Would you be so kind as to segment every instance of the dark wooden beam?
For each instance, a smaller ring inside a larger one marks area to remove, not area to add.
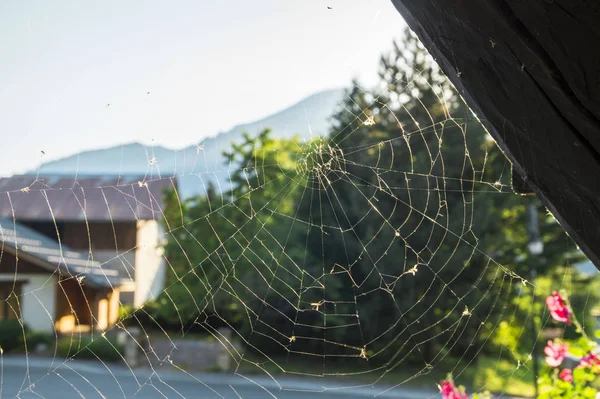
[[[600,3],[584,0],[392,0],[398,10],[491,133],[513,164],[514,170],[540,198],[589,258],[600,268]]]
[[[534,195],[535,192],[521,175],[512,168],[512,188],[515,193],[523,195]]]

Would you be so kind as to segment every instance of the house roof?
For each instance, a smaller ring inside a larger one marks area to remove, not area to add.
[[[128,221],[161,219],[165,205],[163,201],[164,190],[176,187],[175,178],[147,179],[143,176],[87,176],[81,177],[57,175],[51,176],[18,175],[6,178],[0,178],[0,217],[18,220],[37,220],[72,221],[76,220],[101,221]]]
[[[119,257],[103,262],[90,259],[88,251],[81,251],[73,250],[55,240],[47,237],[19,223],[9,219],[0,219],[0,244],[3,251],[8,251],[45,269],[52,273],[56,272],[63,276],[71,276],[83,279],[84,284],[89,284],[98,288],[111,288],[119,286],[131,280]]]

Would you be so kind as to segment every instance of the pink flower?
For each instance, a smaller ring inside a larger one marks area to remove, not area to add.
[[[552,295],[547,297],[546,302],[551,315],[554,320],[561,322],[566,322],[569,326],[571,324],[570,317],[570,312],[567,306],[564,305],[563,299],[557,291],[553,291]]]
[[[442,393],[442,399],[468,399],[467,394],[462,392],[456,387],[455,387],[452,381],[444,380],[440,382],[441,395]]]
[[[562,362],[567,353],[568,348],[568,344],[564,343],[550,341],[549,339],[548,344],[544,349],[544,353],[546,354],[546,361],[549,366],[554,367],[558,367]]]
[[[566,382],[572,382],[573,380],[572,370],[567,368],[566,368],[562,370],[559,375],[560,379],[561,379]]]
[[[584,356],[580,359],[580,363],[578,367],[590,367],[590,368],[600,363],[599,359],[592,353],[588,353],[588,354]]]

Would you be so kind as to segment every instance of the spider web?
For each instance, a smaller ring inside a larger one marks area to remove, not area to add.
[[[326,137],[287,140],[283,146],[277,140],[251,138],[234,148],[218,170],[185,174],[205,193],[193,201],[177,195],[178,176],[160,176],[160,159],[148,155],[148,174],[142,180],[94,187],[103,190],[115,190],[127,199],[132,209],[162,202],[158,197],[145,202],[129,193],[162,182],[175,189],[166,209],[151,206],[152,218],[163,226],[164,260],[168,276],[157,300],[134,309],[100,332],[73,332],[54,336],[55,344],[67,337],[71,350],[66,358],[54,349],[49,365],[33,354],[23,320],[19,319],[26,346],[26,372],[15,395],[21,397],[106,397],[301,397],[337,394],[390,397],[433,397],[436,380],[427,380],[433,390],[411,392],[410,383],[442,368],[458,379],[492,344],[492,337],[502,319],[517,323],[506,304],[518,289],[532,284],[494,259],[476,234],[482,210],[500,196],[514,195],[509,181],[510,165],[488,137],[473,139],[469,132],[483,129],[472,114],[453,115],[446,89],[429,83],[438,112],[434,114],[414,93],[415,81],[397,82],[399,88],[374,95],[355,85],[352,90],[360,93],[366,102],[339,110],[344,120]],[[45,310],[41,291],[56,284],[50,278],[35,291],[21,293],[16,287],[24,243],[15,238],[21,221],[14,214],[14,196],[44,196],[57,232],[60,222],[51,211],[60,205],[49,200],[55,190],[78,200],[87,221],[85,201],[98,194],[85,187],[54,188],[38,176],[33,184],[1,193],[13,212],[12,221],[2,225],[2,256],[9,257],[5,244],[15,241],[17,252],[11,290],[3,301],[17,316],[28,310],[21,306],[26,296],[34,296]],[[229,363],[230,374],[205,374],[180,360],[182,351],[192,358],[210,356],[218,346],[215,363]],[[91,259],[86,259],[82,273],[61,270],[74,260],[61,251],[54,275],[86,285]],[[73,360],[97,341],[106,341],[118,356],[114,364],[92,349],[96,362]],[[187,348],[184,338],[195,337],[200,331],[210,334],[213,346]],[[375,128],[392,114],[395,121],[395,136],[381,135]],[[134,348],[136,362],[125,349],[118,352],[117,334]],[[98,264],[99,275],[110,281],[109,260]],[[2,354],[3,377],[17,359]],[[530,362],[515,362],[512,374],[530,370]],[[199,144],[196,163],[201,166],[205,149]],[[497,157],[494,169],[488,166],[492,155]],[[115,221],[111,215],[112,234],[116,236]],[[109,377],[108,386],[98,378]],[[10,392],[6,378],[1,385]],[[88,308],[96,306],[84,297]],[[111,206],[104,193],[104,206]],[[81,339],[91,333],[91,342]],[[60,380],[59,388],[49,382]],[[252,155],[244,160],[243,150]]]

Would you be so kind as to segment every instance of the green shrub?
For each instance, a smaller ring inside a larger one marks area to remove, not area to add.
[[[16,349],[20,349],[24,348],[24,329],[27,333],[27,328],[22,326],[18,320],[0,320],[0,346],[4,352],[8,352]]]
[[[54,346],[55,342],[55,334],[42,331],[30,331],[26,333],[26,339],[27,349],[30,351],[35,350],[38,345],[43,344],[47,345],[49,348]]]
[[[116,342],[116,340],[100,335],[95,335],[93,338],[89,335],[82,335],[80,336],[64,337],[58,340],[57,351],[59,355],[65,358],[94,359],[99,359],[103,361],[116,361],[120,359],[123,353],[123,347]]]

